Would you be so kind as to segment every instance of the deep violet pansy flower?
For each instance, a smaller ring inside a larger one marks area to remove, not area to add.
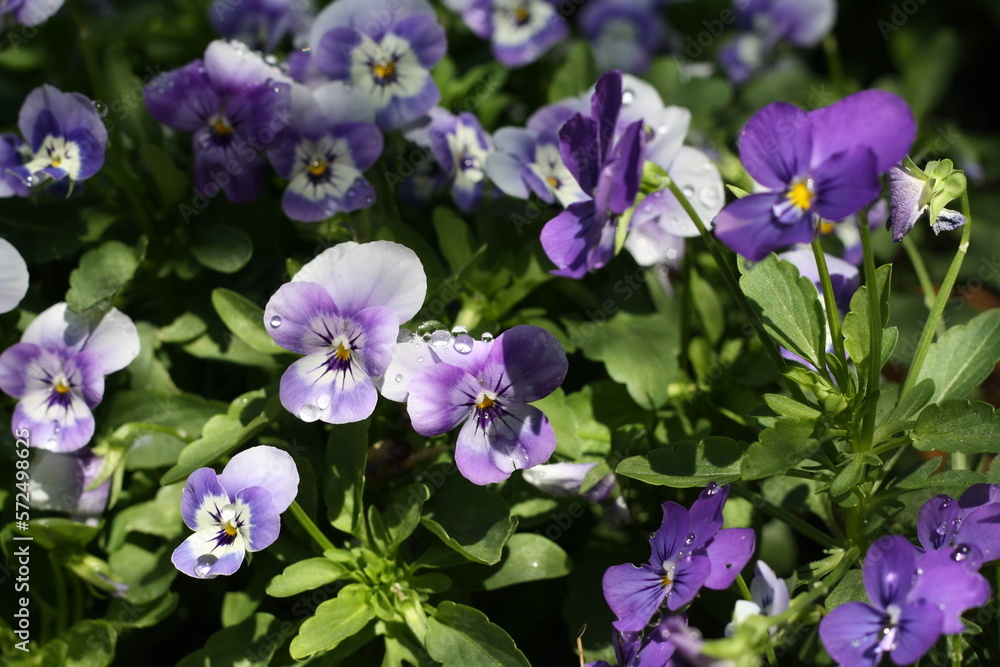
[[[11,16],[16,23],[25,26],[34,26],[39,25],[47,20],[57,12],[63,5],[66,0],[4,0],[0,5],[0,20],[4,16]]]
[[[984,604],[990,594],[989,585],[981,575],[966,568],[961,561],[961,552],[949,553],[942,551],[930,552],[918,557],[916,548],[902,536],[885,536],[876,541],[867,552],[862,575],[865,589],[872,603],[848,602],[833,609],[820,623],[819,635],[830,656],[840,664],[855,667],[876,666],[886,654],[898,665],[913,664],[928,651],[942,634],[956,634],[964,629],[959,615],[966,609]]]
[[[182,495],[182,516],[185,523],[194,532],[172,554],[171,560],[177,569],[192,577],[206,579],[233,574],[240,566],[246,554],[262,550],[277,540],[280,529],[280,514],[289,507],[297,495],[299,476],[294,460],[287,452],[270,446],[257,446],[236,454],[219,475],[209,468],[198,469],[189,476]]]
[[[304,421],[322,421],[336,424],[360,421],[373,413],[378,394],[373,379],[383,374],[390,363],[401,324],[414,316],[423,304],[427,283],[422,265],[413,250],[387,240],[362,244],[345,242],[328,249],[309,262],[272,296],[264,310],[265,329],[281,347],[306,356],[292,364],[283,374],[280,384],[280,399],[284,407]]]
[[[482,485],[506,480],[515,469],[526,469],[547,461],[555,449],[555,434],[547,417],[536,407],[528,404],[551,394],[562,382],[568,369],[566,354],[560,343],[543,328],[519,324],[489,342],[477,341],[466,354],[458,353],[417,373],[409,384],[407,408],[414,430],[425,436],[440,435],[462,425],[456,444],[455,461],[461,474],[474,483]]]
[[[207,48],[203,58],[157,76],[144,89],[144,102],[154,119],[174,129],[193,133],[195,189],[204,196],[213,196],[221,189],[231,202],[244,203],[254,200],[262,188],[266,161],[261,153],[290,120],[290,79],[242,43],[215,40]]]
[[[107,131],[92,101],[80,93],[63,92],[49,85],[44,85],[30,92],[20,109],[18,126],[30,150],[30,157],[18,166],[7,166],[8,171],[28,186],[43,184],[48,181],[61,181],[67,178],[74,182],[86,180],[98,172],[103,165],[108,137]]]
[[[639,189],[645,156],[642,121],[634,121],[616,138],[617,123],[622,106],[622,75],[616,69],[603,75],[597,82],[592,100],[590,118],[578,113],[570,118],[559,131],[561,153],[565,164],[581,187],[592,199],[571,205],[545,225],[541,233],[541,243],[548,257],[557,267],[553,274],[580,279],[590,270],[604,267],[614,255],[614,238],[619,216],[632,206]]]
[[[21,301],[27,292],[29,281],[29,275],[26,263],[14,246],[4,239],[0,237],[0,313],[5,313],[14,309]]]
[[[667,31],[660,3],[654,0],[593,0],[585,5],[580,13],[579,28],[592,45],[595,59],[599,71],[619,69],[625,72],[642,72],[649,68],[651,56],[659,50],[664,42]]]
[[[918,539],[922,548],[929,551],[964,545],[976,546],[982,557],[982,562],[991,562],[1000,558],[1000,485],[990,484],[976,484],[967,489],[957,501],[946,494],[938,494],[924,503],[918,515],[917,528]],[[967,565],[980,566],[967,559]]]
[[[285,35],[304,36],[313,18],[314,4],[311,0],[214,0],[208,11],[209,20],[216,32],[225,38],[239,40],[254,48],[268,53],[273,52]]]
[[[370,206],[375,200],[375,189],[364,177],[362,172],[370,168],[382,153],[383,135],[373,121],[374,111],[361,105],[347,103],[353,91],[346,91],[342,82],[330,82],[311,91],[300,84],[293,84],[292,121],[267,148],[268,159],[281,177],[289,180],[282,201],[283,210],[291,219],[306,222],[321,221],[339,212],[349,212]]]
[[[613,631],[612,644],[618,667],[672,667],[676,664],[671,660],[678,648],[670,639],[676,636],[676,629],[679,625],[686,628],[687,621],[683,613],[664,619],[647,633]],[[600,660],[592,663],[587,663],[586,667],[613,667],[605,661]]]
[[[703,586],[712,589],[724,589],[732,584],[753,553],[755,537],[751,529],[723,528],[722,509],[728,496],[729,486],[711,482],[688,510],[676,503],[668,502],[662,505],[664,516],[661,527],[650,539],[651,556],[649,562],[637,567],[628,563],[610,567],[602,578],[605,598],[617,618],[613,626],[621,632],[640,632],[664,605],[671,611],[675,611],[692,601]]]
[[[376,123],[384,130],[394,129],[427,113],[440,100],[440,93],[429,71],[444,56],[447,46],[445,30],[437,23],[435,9],[425,0],[338,0],[325,8],[317,17],[310,31],[311,60],[321,73],[333,80],[346,81],[368,94],[376,111]]]
[[[847,97],[833,105],[807,112],[787,103],[773,103],[754,113],[742,131],[740,143],[740,157],[748,173],[768,191],[748,195],[726,206],[715,219],[715,234],[738,253],[755,261],[784,246],[809,242],[814,234],[818,218],[835,222],[846,218],[874,200],[881,190],[879,175],[885,173],[904,157],[915,136],[916,127],[913,115],[906,103],[897,95],[879,90],[868,90]]]
[[[558,8],[558,0],[445,0],[446,6],[462,15],[464,21],[475,34],[482,38],[491,40],[492,53],[497,60],[508,67],[517,68],[534,62],[551,47],[568,36],[569,28]]]
[[[0,137],[0,198],[5,198],[13,196],[29,196],[29,187],[11,171],[27,162],[33,158],[31,148],[21,137],[14,133],[2,133]]]
[[[105,376],[126,366],[139,354],[140,342],[136,327],[128,316],[114,308],[97,320],[71,312],[65,303],[59,303],[38,315],[26,328],[20,341],[0,354],[0,390],[19,400],[13,414],[12,430],[29,429],[31,446],[58,452],[70,452],[85,446],[94,434],[95,424],[91,411],[103,398]]]

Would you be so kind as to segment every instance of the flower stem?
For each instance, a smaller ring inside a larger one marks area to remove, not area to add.
[[[843,368],[847,368],[846,354],[841,329],[841,322],[830,275],[823,250],[818,235],[814,235],[812,242],[812,248],[820,277],[826,313],[835,354],[843,364]],[[838,382],[843,383],[844,378],[838,378]]]
[[[696,211],[673,179],[669,179],[668,186],[694,223],[707,246],[722,274],[727,286],[752,326],[766,353],[779,370],[787,365],[775,344],[767,334],[739,285],[738,281],[715,240]]]
[[[864,267],[869,319],[870,347],[868,359],[868,379],[862,404],[862,424],[860,441],[854,441],[855,451],[869,451],[873,446],[873,441],[875,422],[875,408],[879,395],[880,387],[882,352],[882,335],[883,331],[880,295],[876,278],[876,271],[871,244],[870,228],[865,211],[859,211],[859,226],[864,258]]]
[[[913,269],[916,274],[924,296],[924,300],[928,311],[932,310],[935,301],[936,291],[931,280],[925,263],[915,243],[909,235],[903,237],[902,244],[911,262]],[[943,333],[943,330],[937,333]]]
[[[324,535],[296,501],[293,501],[290,506],[292,513],[306,531],[323,551],[336,550],[336,546]]]
[[[761,495],[739,484],[732,484],[733,491],[751,502],[754,508],[762,510],[766,513],[784,522],[804,536],[811,539],[825,548],[831,548],[839,546],[836,540],[787,510],[769,502]]]
[[[823,40],[823,46],[829,72],[832,83],[835,88],[842,92],[846,92],[846,79],[842,62],[841,60],[839,46],[836,38],[832,33],[825,36]]]
[[[56,608],[57,629],[56,633],[58,637],[64,637],[68,626],[69,605],[65,578],[62,569],[62,565],[54,551],[49,551],[48,555],[53,576],[52,581],[57,595]]]
[[[921,369],[950,296],[960,269],[968,250],[971,235],[972,219],[967,192],[963,192],[961,199],[962,212],[967,218],[958,249],[938,292],[932,309],[923,329],[912,361],[904,383],[899,393],[899,402],[903,399],[915,385]]]

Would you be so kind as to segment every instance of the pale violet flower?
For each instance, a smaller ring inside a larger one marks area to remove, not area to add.
[[[560,12],[557,0],[444,0],[448,7],[462,14],[463,19],[472,31],[482,38],[491,40],[492,53],[498,61],[511,68],[521,67],[535,61],[555,44],[565,39],[569,33],[568,25]]]
[[[29,279],[27,266],[20,254],[8,241],[0,238],[0,314],[13,310],[21,301],[27,292]]]

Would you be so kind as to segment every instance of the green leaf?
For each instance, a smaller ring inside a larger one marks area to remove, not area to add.
[[[249,235],[239,229],[221,224],[210,224],[200,229],[195,235],[191,242],[190,250],[195,259],[204,266],[215,271],[223,273],[234,273],[244,267],[249,261],[253,252],[253,245]]]
[[[250,300],[235,292],[224,288],[218,288],[212,291],[211,299],[213,306],[223,322],[232,333],[254,350],[267,354],[279,354],[287,351],[277,345],[267,332],[263,321],[264,313],[262,309]]]
[[[815,285],[808,279],[800,276],[798,269],[794,264],[777,258],[773,253],[745,271],[740,280],[740,285],[768,334],[779,344],[820,367],[824,366],[826,325],[824,314]]]
[[[276,640],[286,637],[283,633],[285,626],[275,616],[265,613],[257,613],[238,624],[219,630],[208,639],[204,647],[182,659],[175,667],[263,667],[269,664],[276,651],[282,642]]]
[[[944,400],[966,398],[968,394],[988,377],[1000,359],[1000,309],[991,309],[976,316],[966,324],[953,327],[931,345],[918,376],[918,381],[927,378],[933,379],[935,392],[929,402],[936,403]]]
[[[113,624],[102,620],[83,619],[72,626],[64,638],[67,645],[67,655],[61,667],[104,667],[112,663],[114,659],[118,633]]]
[[[741,460],[745,452],[745,446],[729,438],[712,436],[698,442],[679,442],[650,451],[646,456],[636,456],[625,459],[616,468],[615,473],[651,484],[679,488],[704,487],[710,480],[722,484],[740,479]]]
[[[825,603],[825,606],[828,612],[847,602],[851,602],[856,601],[868,603],[869,600],[864,588],[861,569],[851,569],[846,574],[828,596]]]
[[[950,400],[939,404],[932,404],[922,411],[911,434],[915,448],[924,451],[937,450],[945,452],[972,453],[1000,453],[1000,419],[990,404],[977,401]]]
[[[812,435],[816,423],[814,419],[800,419],[784,418],[776,421],[774,425],[762,431],[757,442],[752,443],[747,449],[742,462],[741,471],[743,479],[749,480],[760,479],[784,472],[815,453],[820,444]]]
[[[149,171],[156,185],[161,206],[164,210],[176,203],[188,192],[189,184],[188,174],[177,167],[167,152],[157,145],[144,142],[139,149],[139,154],[144,165]]]
[[[473,256],[474,252],[468,224],[449,208],[438,207],[433,210],[433,222],[439,246],[453,273],[458,273]]]
[[[845,347],[850,357],[855,363],[860,365],[869,357],[871,341],[870,325],[871,317],[869,312],[867,291],[870,287],[866,284],[858,289],[852,297],[850,305],[850,311],[845,317],[843,324],[843,333],[845,341]],[[892,265],[884,265],[875,270],[875,281],[880,299],[880,313],[882,318],[881,327],[885,327],[888,321],[889,309],[889,294]]]
[[[325,496],[327,503],[329,520],[333,526],[358,538],[364,538],[362,521],[364,484],[368,445],[368,420],[358,422],[332,426],[326,450],[327,462],[331,469],[331,473],[327,479]]]
[[[930,401],[935,392],[935,384],[932,379],[927,378],[918,382],[908,394],[901,400],[897,406],[885,413],[875,427],[873,439],[874,444],[880,444],[886,441],[895,433],[909,429],[914,425],[918,414]]]
[[[102,315],[111,309],[120,294],[128,287],[139,265],[144,260],[146,249],[146,242],[144,238],[135,249],[117,241],[110,241],[85,253],[81,258],[79,266],[70,275],[69,281],[70,287],[66,294],[66,299],[69,309],[77,313],[92,313]]]
[[[781,416],[799,419],[808,419],[815,420],[822,416],[820,412],[812,407],[785,396],[776,394],[764,394],[765,403],[775,412]]]
[[[504,555],[498,566],[489,568],[476,564],[467,565],[463,573],[471,576],[467,579],[460,577],[460,571],[454,571],[454,576],[462,587],[474,590],[495,590],[520,583],[562,577],[570,573],[571,561],[566,552],[554,542],[540,535],[533,533],[518,533],[513,535],[504,547]]]
[[[500,561],[504,545],[516,529],[517,519],[510,516],[509,508],[502,498],[493,490],[473,484],[457,474],[457,468],[450,464],[437,472],[451,475],[424,505],[423,525],[436,535],[448,546],[472,561],[491,565]]]
[[[206,422],[200,438],[188,445],[180,454],[177,464],[166,472],[161,479],[161,485],[169,485],[183,480],[196,469],[208,466],[260,433],[277,415],[281,409],[275,386],[245,393],[233,401],[226,414],[214,416]]]
[[[669,385],[679,373],[678,357],[680,344],[679,320],[660,314],[641,315],[619,312],[606,322],[598,326],[592,335],[583,342],[583,352],[587,358],[604,363],[611,378],[626,385],[630,396],[643,408],[654,410],[665,404],[669,397]]]
[[[725,312],[716,289],[706,280],[699,275],[696,271],[692,270],[691,274],[690,287],[694,306],[703,330],[708,340],[715,344],[719,343],[725,331],[726,320]]]
[[[430,491],[426,485],[417,483],[402,490],[395,498],[392,503],[383,513],[383,522],[386,528],[388,539],[388,548],[393,549],[410,536],[419,524],[424,504],[430,496]]]
[[[553,103],[583,94],[592,86],[597,77],[591,46],[585,41],[574,39],[563,63],[555,72],[548,88],[548,102]]]
[[[556,451],[567,459],[575,461],[585,454],[600,456],[606,455],[610,451],[611,433],[608,426],[595,419],[593,408],[594,395],[592,386],[586,385],[580,391],[566,396],[561,388],[539,401],[532,404],[544,412],[549,419],[556,436]]]
[[[158,599],[167,593],[178,572],[170,559],[175,546],[171,544],[162,546],[153,553],[134,544],[127,542],[109,555],[108,562],[114,574],[128,586],[125,592],[125,599],[135,605],[146,605]]]
[[[125,540],[127,533],[136,532],[158,536],[169,540],[179,537],[184,530],[181,508],[183,485],[175,484],[159,488],[153,500],[129,506],[115,515],[109,532],[108,543],[109,552],[117,549]]]
[[[43,518],[31,518],[29,531],[17,531],[21,534],[31,535],[32,540],[44,548],[50,550],[60,548],[83,547],[90,543],[100,532],[100,527],[96,525],[92,526],[65,518],[57,517],[47,517]],[[9,524],[5,531],[9,532],[13,524]]]
[[[473,608],[445,600],[438,607],[434,616],[428,619],[426,647],[430,657],[448,667],[488,667],[530,667],[530,663],[505,631],[493,623],[481,612]]]
[[[171,343],[185,343],[193,340],[207,331],[207,325],[201,317],[191,312],[186,312],[179,316],[170,324],[157,330],[156,333],[158,338],[164,342]]]
[[[335,598],[325,601],[316,608],[315,615],[306,620],[299,629],[299,634],[291,641],[290,652],[292,657],[297,660],[301,660],[319,652],[333,649],[344,640],[360,632],[376,614],[371,595],[366,586],[359,584],[350,584],[342,589]]]
[[[832,497],[839,498],[851,492],[860,482],[865,470],[865,459],[860,456],[852,456],[845,465],[838,473],[831,484],[829,492]]]
[[[266,591],[269,596],[281,598],[288,597],[307,591],[315,589],[343,578],[347,575],[348,571],[344,565],[332,561],[327,558],[317,557],[298,561],[286,567],[282,574],[275,576],[268,585]]]

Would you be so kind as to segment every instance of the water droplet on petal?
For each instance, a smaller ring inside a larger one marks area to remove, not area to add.
[[[424,359],[424,357],[423,356],[419,356],[418,358],[417,356],[417,363],[423,363]]]
[[[367,195],[365,198],[365,203],[369,205],[370,205],[374,203],[374,199],[371,195]]]
[[[279,315],[274,315],[270,320],[270,326],[275,329],[280,327],[282,323],[282,319]]]
[[[298,415],[299,419],[306,422],[315,422],[319,417],[320,410],[316,405],[306,404],[300,408]]]
[[[635,93],[631,89],[625,88],[622,93],[622,105],[627,106],[631,105],[635,100]]]
[[[417,327],[416,332],[418,335],[422,335],[432,333],[434,330],[442,328],[442,323],[436,320],[430,320],[422,323]]]
[[[93,103],[99,117],[103,118],[107,116],[108,112],[108,106],[100,101],[94,101]]]
[[[474,340],[469,334],[460,334],[454,341],[453,346],[456,351],[462,354],[467,354],[473,350]]]
[[[403,375],[401,374],[396,374],[395,378],[395,382],[399,383],[402,382],[403,378]]]
[[[696,535],[693,533],[689,533],[686,538],[685,543],[689,545],[693,543],[696,539]]]
[[[463,334],[469,333],[466,327],[459,325],[455,325],[451,330],[451,334],[456,337]]]
[[[719,201],[719,193],[714,187],[704,187],[699,194],[699,198],[702,204],[709,207],[716,206]]]
[[[492,334],[488,332],[484,332],[481,336],[481,341],[485,343],[491,343],[494,339],[494,338]]]
[[[194,569],[196,576],[203,578],[207,577],[212,567],[217,560],[216,556],[210,554],[206,554],[199,557],[196,562]]]
[[[443,330],[439,330],[431,334],[429,341],[431,345],[437,348],[446,347],[451,341],[451,334],[447,331]]]
[[[956,547],[952,555],[952,559],[958,562],[963,561],[967,559],[971,551],[970,545],[962,544]]]
[[[943,536],[947,534],[948,530],[948,526],[947,522],[943,522],[934,530],[939,536]]]
[[[414,333],[407,329],[403,328],[398,332],[396,343],[405,343],[409,342],[414,341],[415,337]]]
[[[940,510],[947,510],[951,505],[952,499],[950,498],[945,498],[940,504]]]
[[[853,647],[859,647],[860,645],[860,640],[855,639],[855,640],[852,641],[851,644]]]
[[[319,410],[324,411],[328,409],[331,404],[331,400],[329,395],[320,395],[316,401],[316,405]]]
[[[661,136],[666,134],[669,132],[670,128],[667,124],[662,124],[656,128],[656,133]]]
[[[707,484],[705,491],[707,495],[712,496],[719,492],[721,488],[719,484],[714,481],[712,481]]]

